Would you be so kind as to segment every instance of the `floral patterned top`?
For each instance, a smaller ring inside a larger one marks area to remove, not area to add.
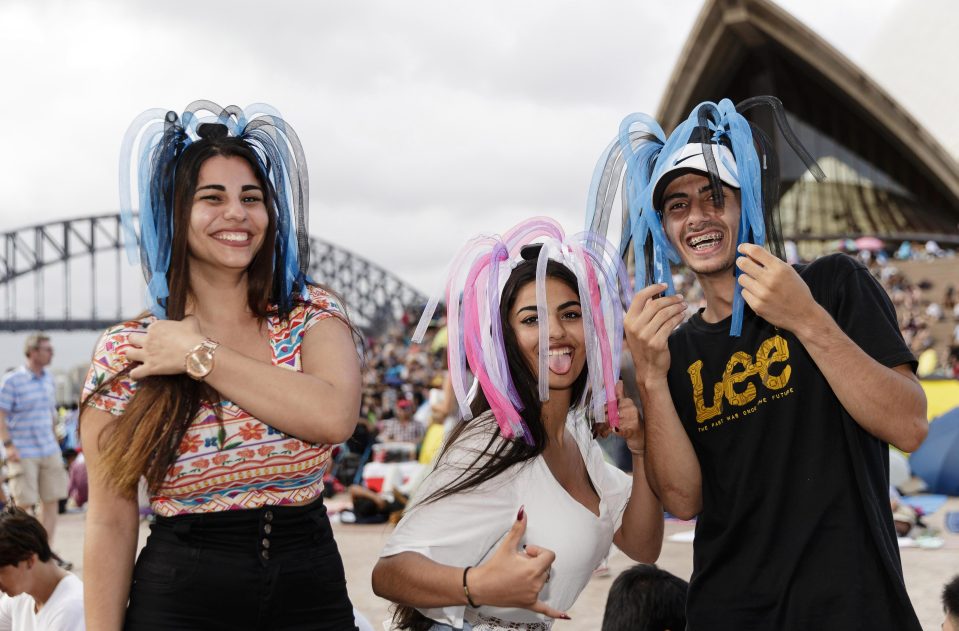
[[[330,459],[330,445],[311,444],[285,434],[254,417],[230,401],[222,400],[218,405],[222,422],[218,421],[214,407],[203,401],[180,445],[175,463],[169,470],[162,486],[150,501],[155,513],[162,516],[253,508],[302,502],[318,496],[323,488],[322,477]],[[98,342],[85,383],[83,397],[85,404],[120,416],[137,389],[136,381],[127,377],[114,380],[106,390],[95,396],[90,396],[95,388],[128,366],[123,352],[131,332],[142,332],[155,318],[151,316],[139,321],[129,321],[109,328]],[[342,308],[329,293],[311,286],[307,301],[297,303],[286,320],[268,316],[273,365],[301,372],[300,346],[305,333],[320,320],[335,316],[345,319]]]

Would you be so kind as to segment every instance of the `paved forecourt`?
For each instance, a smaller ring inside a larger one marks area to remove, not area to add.
[[[901,550],[907,587],[924,629],[928,631],[939,631],[942,620],[940,596],[944,583],[959,571],[959,534],[940,532],[944,542],[943,548],[934,550],[907,548]],[[350,596],[354,605],[379,629],[389,614],[389,603],[373,595],[370,583],[371,570],[392,527],[386,525],[349,525],[334,523],[334,532],[345,564]],[[558,621],[554,627],[558,631],[591,631],[600,629],[607,594],[614,577],[632,565],[631,561],[615,548],[609,560],[610,575],[592,579],[570,612],[572,622]],[[83,568],[82,548],[85,513],[71,513],[62,516],[58,525],[55,549],[75,564],[75,571],[82,577]],[[692,544],[665,541],[658,566],[688,580],[692,570]],[[946,505],[926,520],[931,527],[944,531],[943,520],[945,512],[959,510],[959,498],[951,498]],[[689,531],[693,524],[681,522],[671,522],[666,524],[666,536]],[[141,523],[140,546],[144,544],[148,531],[148,525]]]

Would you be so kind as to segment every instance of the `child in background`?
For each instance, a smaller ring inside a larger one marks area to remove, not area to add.
[[[15,506],[11,505],[0,511],[0,591],[6,596],[0,596],[0,631],[81,631],[85,630],[83,608],[83,586],[79,578],[59,566],[50,548],[45,530],[38,520]]]
[[[684,631],[686,627],[685,605],[688,586],[687,582],[652,564],[638,564],[618,575],[610,590],[603,619],[602,631]]]

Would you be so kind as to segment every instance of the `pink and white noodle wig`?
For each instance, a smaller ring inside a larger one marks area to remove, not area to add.
[[[606,403],[610,424],[618,427],[619,417],[615,394],[623,336],[623,313],[633,295],[626,270],[615,246],[598,234],[586,232],[567,237],[558,223],[545,216],[524,221],[500,236],[479,236],[469,241],[451,264],[446,285],[449,375],[462,418],[469,421],[472,389],[478,386],[487,400],[504,437],[520,437],[532,445],[530,433],[520,414],[523,406],[509,371],[500,314],[500,303],[504,286],[513,269],[524,260],[520,251],[526,246],[540,244],[535,279],[539,328],[538,391],[540,402],[549,399],[548,341],[549,337],[545,284],[549,258],[563,265],[575,275],[583,313],[588,379],[579,406],[590,404],[595,419],[604,419]],[[421,342],[440,299],[432,298],[426,307],[413,337],[413,342]],[[467,366],[475,378],[470,385]]]

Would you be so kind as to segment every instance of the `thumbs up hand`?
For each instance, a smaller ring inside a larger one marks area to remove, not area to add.
[[[570,619],[567,614],[552,608],[538,598],[542,588],[549,579],[551,566],[555,558],[555,552],[532,544],[520,548],[527,524],[527,516],[521,506],[516,520],[497,549],[487,561],[471,570],[467,580],[470,594],[475,603],[505,608],[510,607],[524,608],[553,618]]]

